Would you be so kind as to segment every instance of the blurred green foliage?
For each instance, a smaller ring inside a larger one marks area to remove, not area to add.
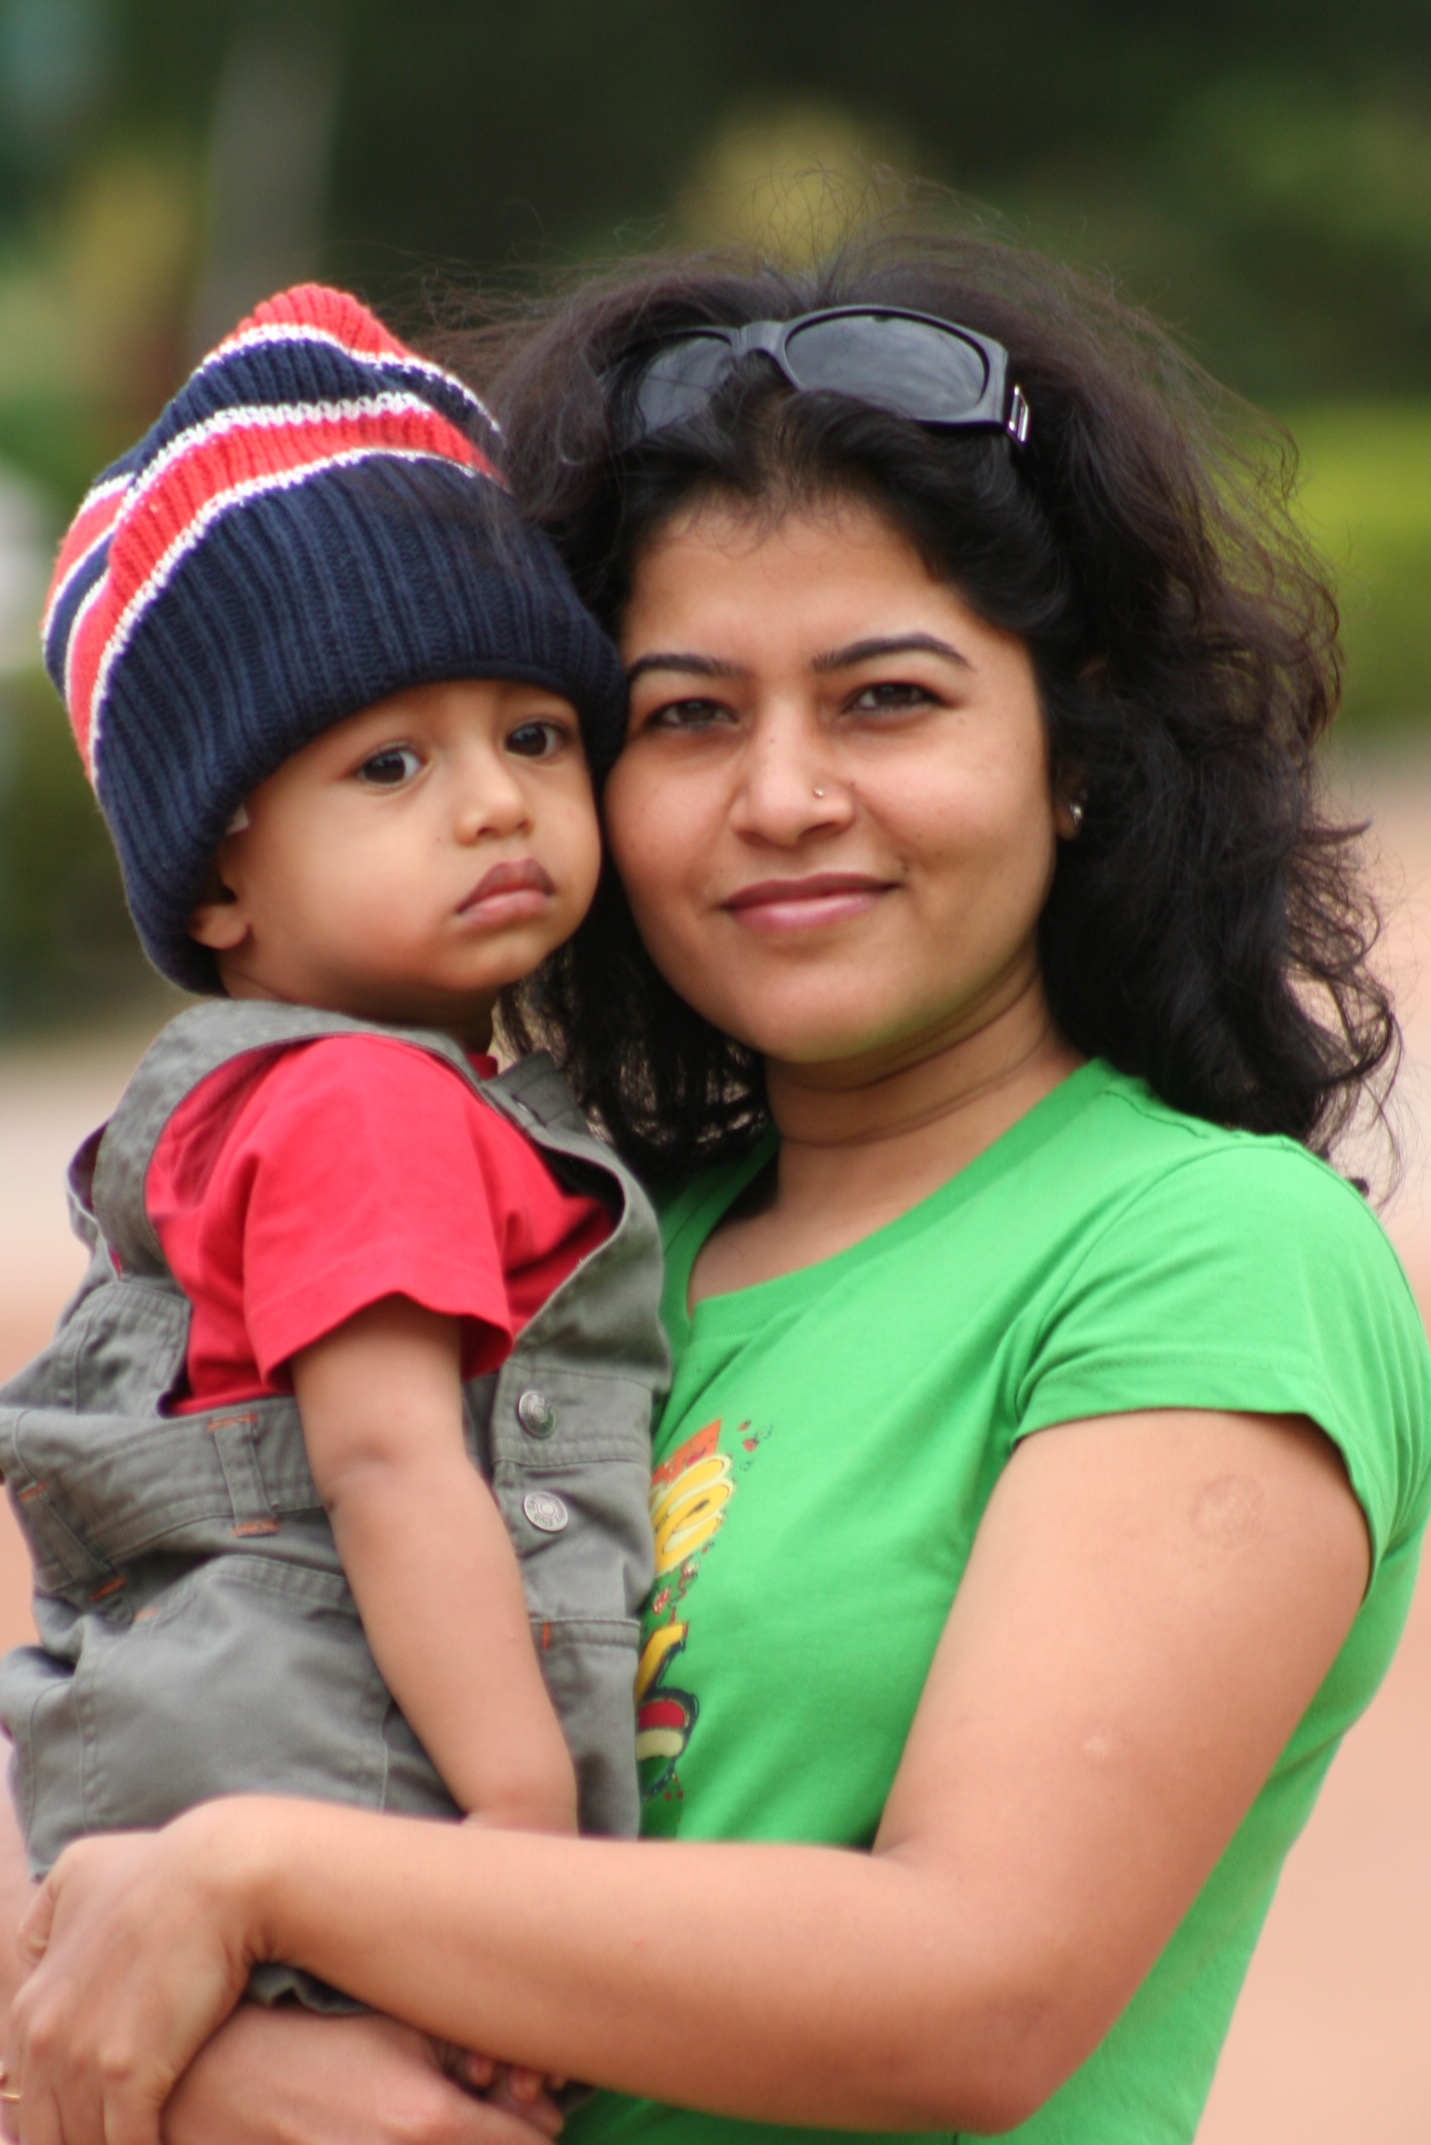
[[[14,1029],[70,1019],[92,1019],[164,988],[146,965],[130,922],[109,838],[81,770],[62,708],[42,672],[0,682],[0,1027]]]
[[[1301,504],[1308,532],[1336,571],[1348,668],[1343,719],[1348,734],[1431,714],[1431,406],[1431,402],[1315,406],[1293,413],[1289,422],[1302,456]]]

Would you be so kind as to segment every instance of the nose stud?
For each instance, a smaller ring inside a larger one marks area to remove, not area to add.
[[[823,799],[826,794],[826,790],[822,787],[817,786],[813,790],[813,794],[816,798]]]

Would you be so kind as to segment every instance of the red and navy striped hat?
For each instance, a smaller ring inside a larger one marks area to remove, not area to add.
[[[409,685],[446,678],[497,677],[543,684],[575,704],[598,780],[620,747],[625,686],[614,649],[580,603],[550,543],[515,517],[494,464],[496,424],[459,379],[409,350],[352,296],[311,284],[269,299],[203,362],[138,445],[99,476],[62,544],[41,628],[47,669],[66,702],[81,755],[117,846],[130,907],[147,952],[163,972],[189,989],[218,989],[211,955],[188,937],[186,923],[235,808],[294,752],[335,722]]]

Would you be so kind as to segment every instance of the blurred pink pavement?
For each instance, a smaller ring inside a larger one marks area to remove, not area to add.
[[[1423,1581],[1401,1650],[1374,1705],[1345,1742],[1311,1823],[1294,1849],[1248,1979],[1198,2139],[1208,2145],[1431,2145],[1431,1575]],[[0,1053],[0,1376],[7,1375],[41,1345],[84,1260],[66,1227],[61,1184],[68,1153],[112,1106],[146,1038],[142,1035]],[[1425,1314],[1431,1318],[1431,866],[1431,757],[1430,753],[1362,761],[1338,779],[1373,822],[1377,877],[1390,918],[1383,965],[1395,982],[1408,1044],[1396,1118],[1405,1174],[1385,1215]],[[29,1636],[28,1572],[8,1506],[0,1506],[0,1646]]]

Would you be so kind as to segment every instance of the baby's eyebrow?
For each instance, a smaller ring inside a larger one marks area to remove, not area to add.
[[[669,671],[689,675],[713,678],[737,678],[749,675],[741,666],[725,659],[693,652],[655,652],[638,657],[627,671],[628,684],[634,683],[639,677],[651,671]]]
[[[939,655],[963,667],[971,667],[968,660],[957,648],[933,635],[921,631],[898,635],[867,638],[816,656],[811,667],[820,674],[856,666],[868,660],[907,653],[929,653]]]

